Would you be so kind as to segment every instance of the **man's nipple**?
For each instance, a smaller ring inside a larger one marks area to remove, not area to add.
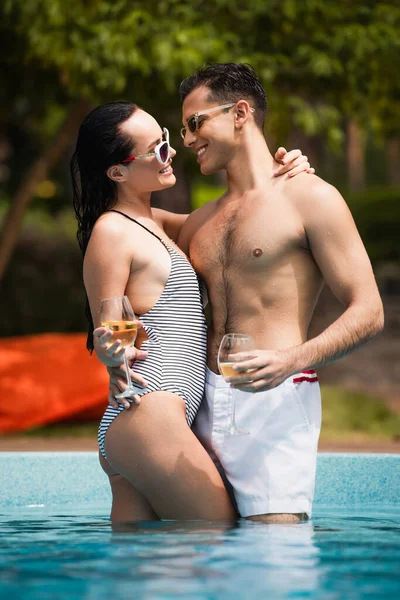
[[[257,248],[253,250],[253,253],[252,251],[253,256],[258,257],[262,256],[263,252],[262,250],[263,249]]]

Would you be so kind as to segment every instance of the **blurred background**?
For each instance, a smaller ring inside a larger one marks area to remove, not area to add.
[[[265,133],[272,153],[280,144],[289,149],[300,147],[320,176],[337,187],[348,202],[372,262],[385,307],[386,327],[379,337],[349,357],[321,370],[324,412],[321,449],[348,448],[400,451],[400,101],[400,6],[398,1],[322,0],[218,0],[193,2],[189,0],[68,0],[3,0],[0,16],[1,75],[0,100],[0,450],[63,444],[66,449],[95,448],[96,425],[106,405],[107,380],[102,367],[85,351],[85,301],[75,220],[72,209],[69,164],[80,122],[91,108],[103,102],[122,99],[135,101],[168,127],[178,153],[173,165],[178,182],[174,188],[154,195],[153,205],[184,214],[221,194],[225,185],[219,177],[200,177],[195,160],[182,146],[179,135],[181,118],[178,88],[181,80],[206,62],[248,62],[254,67],[266,90],[270,107]],[[342,308],[328,290],[324,288],[309,335],[314,336],[339,315]]]

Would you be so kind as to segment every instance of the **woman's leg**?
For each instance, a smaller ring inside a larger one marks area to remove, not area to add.
[[[105,448],[108,460],[113,469],[125,477],[142,495],[160,519],[207,519],[234,520],[236,515],[217,469],[209,456],[186,423],[184,401],[177,395],[165,392],[153,392],[141,397],[141,404],[120,413],[110,426],[105,437]]]
[[[112,494],[112,505],[110,518],[113,524],[118,523],[126,523],[139,520],[159,520],[157,516],[147,501],[139,491],[124,477],[116,472],[105,458],[99,452],[99,458],[101,466],[109,478]]]

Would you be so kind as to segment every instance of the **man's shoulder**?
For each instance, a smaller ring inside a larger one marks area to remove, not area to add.
[[[215,211],[218,204],[219,199],[211,201],[196,209],[189,215],[181,229],[177,244],[187,253],[189,252],[189,247],[191,240],[196,233]]]
[[[198,208],[193,211],[189,216],[184,226],[185,227],[189,226],[190,227],[197,225],[199,225],[206,220],[209,216],[213,214],[218,204],[220,198],[210,201]]]
[[[299,209],[313,209],[344,201],[339,191],[332,185],[318,176],[305,173],[297,176],[288,181],[286,187],[286,194],[289,200]]]
[[[339,191],[332,185],[325,181],[321,178],[314,175],[306,175],[303,179],[303,185],[296,186],[296,189],[293,185],[287,197],[293,208],[296,210],[300,220],[307,231],[315,231],[324,232],[326,228],[330,229],[333,227],[343,227],[354,222],[351,212],[345,200]]]
[[[224,195],[222,195],[222,196],[213,200],[207,202],[200,207],[194,210],[191,214],[192,215],[197,215],[199,219],[200,218],[210,214],[215,211],[216,208],[220,200]]]

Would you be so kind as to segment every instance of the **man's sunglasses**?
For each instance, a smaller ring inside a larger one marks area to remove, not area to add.
[[[211,108],[200,112],[197,112],[187,120],[187,126],[190,132],[193,133],[198,130],[204,120],[199,121],[199,117],[203,115],[211,113],[215,111],[220,110],[227,109],[232,107],[237,103],[230,103]],[[182,139],[184,139],[186,134],[186,127],[182,127],[180,131]]]
[[[147,158],[152,156],[156,156],[157,160],[160,164],[164,165],[168,162],[170,154],[169,131],[165,128],[163,128],[163,136],[166,138],[156,146],[153,152],[147,154],[135,156],[131,156],[123,160],[122,163],[128,163],[138,159]]]
[[[199,121],[199,117],[214,112],[214,111],[228,109],[234,106],[237,102],[231,103],[222,105],[215,107],[210,108],[200,112],[197,112],[187,120],[187,126],[190,132],[193,133],[200,128],[203,122],[203,119]],[[186,134],[186,127],[182,127],[180,133],[183,140]],[[255,109],[250,107],[250,111],[254,113]]]

